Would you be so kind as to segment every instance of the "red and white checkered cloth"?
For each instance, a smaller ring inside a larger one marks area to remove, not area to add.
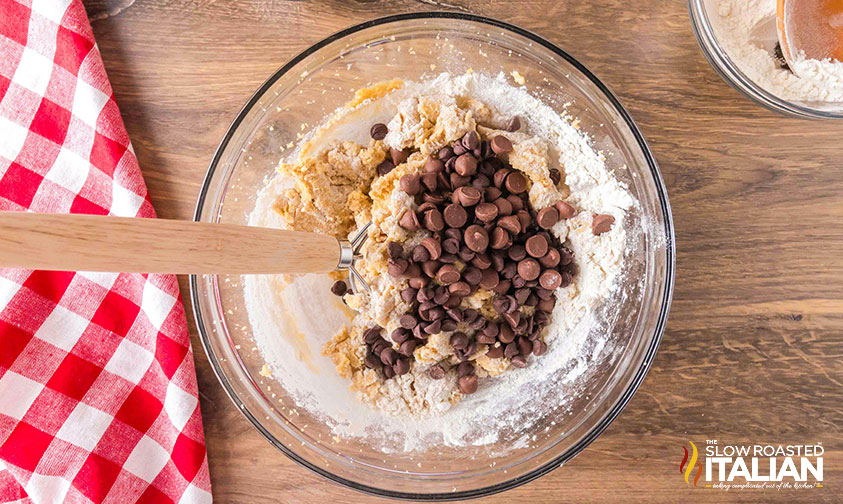
[[[211,502],[210,485],[194,368],[184,311],[173,275],[111,274],[6,270],[0,270],[0,502]],[[0,0],[0,209],[155,217],[146,189],[80,0]]]

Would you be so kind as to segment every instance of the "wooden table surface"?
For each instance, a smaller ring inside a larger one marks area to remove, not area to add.
[[[545,0],[292,1],[270,0],[92,0],[86,2],[99,47],[154,204],[160,217],[189,219],[209,160],[223,133],[244,102],[264,79],[295,54],[344,26],[389,14],[432,9],[466,11],[497,18],[530,29],[567,50],[601,78],[618,96],[640,125],[659,162],[673,207],[678,251],[676,286],[670,318],[657,358],[637,395],[610,428],[567,466],[525,486],[482,500],[489,503],[628,502],[808,501],[833,502],[843,500],[843,185],[843,122],[813,122],[788,118],[764,110],[732,90],[706,62],[692,34],[686,3],[679,0],[596,0],[592,2]],[[210,368],[190,320],[213,489],[217,502],[361,503],[385,501],[349,491],[298,466],[271,447],[232,406]],[[687,486],[677,470],[684,444],[713,438],[725,443],[822,443],[825,448],[825,488],[796,491],[692,489]],[[180,278],[183,300],[188,304],[187,278]]]

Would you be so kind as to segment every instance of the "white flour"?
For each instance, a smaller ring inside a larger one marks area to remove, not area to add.
[[[636,253],[626,249],[636,231],[624,229],[624,216],[636,204],[626,188],[607,171],[604,158],[593,149],[589,140],[565,118],[523,90],[510,86],[503,75],[494,78],[474,73],[455,77],[445,74],[424,83],[408,83],[402,89],[372,105],[372,114],[354,114],[366,120],[356,131],[368,132],[368,124],[389,118],[390,105],[411,94],[437,93],[472,97],[495,107],[501,124],[516,114],[522,118],[522,131],[544,138],[551,146],[550,157],[556,167],[561,167],[572,194],[569,200],[582,210],[578,216],[560,224],[553,231],[567,238],[580,270],[572,286],[560,290],[546,340],[549,345],[547,354],[532,361],[527,368],[508,371],[463,400],[441,416],[415,420],[385,415],[356,400],[346,381],[337,375],[329,358],[318,355],[320,347],[347,320],[328,291],[330,280],[326,277],[306,276],[287,286],[280,277],[244,276],[246,303],[254,339],[273,376],[294,396],[298,404],[326,422],[337,436],[361,438],[385,452],[425,449],[431,446],[482,446],[498,441],[501,451],[528,444],[527,432],[546,415],[561,408],[575,395],[597,360],[605,359],[613,346],[608,337],[617,316],[625,256]],[[281,182],[277,177],[260,193],[249,225],[283,227],[282,219],[270,209]],[[298,345],[279,335],[285,319],[294,316],[313,356],[311,363],[289,357]],[[590,230],[591,212],[611,214],[617,219],[612,231],[596,238]]]
[[[782,99],[789,101],[818,102],[843,102],[843,63],[830,60],[821,61],[799,57],[793,63],[794,73],[780,67],[774,56],[774,48],[777,42],[776,23],[776,0],[709,0],[707,5],[716,5],[716,9],[708,9],[719,42],[726,51],[729,57],[746,76],[762,88]]]

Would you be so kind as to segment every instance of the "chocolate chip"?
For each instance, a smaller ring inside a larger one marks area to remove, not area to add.
[[[504,229],[508,231],[514,235],[516,235],[522,231],[521,224],[517,216],[511,215],[507,215],[509,216],[502,217],[498,219],[497,224],[499,227]]]
[[[475,131],[470,131],[464,135],[462,139],[462,143],[468,150],[472,150],[480,146],[480,141],[478,136]]]
[[[444,220],[447,225],[453,228],[459,228],[466,224],[468,216],[466,210],[461,206],[453,203],[445,207],[444,212]]]
[[[513,313],[503,313],[502,317],[512,329],[516,329],[521,321],[520,312],[517,311]]]
[[[543,272],[539,278],[539,282],[542,287],[549,290],[554,290],[561,286],[562,280],[562,275],[557,271],[552,269],[548,269]]]
[[[537,215],[536,219],[538,224],[540,228],[545,229],[549,229],[553,227],[559,220],[559,213],[555,207],[547,207],[540,210]]]
[[[464,145],[460,142],[455,142],[452,148],[455,156],[457,156],[461,155],[467,151]]]
[[[456,255],[451,253],[443,253],[439,260],[443,263],[450,264],[455,264],[458,259]]]
[[[408,263],[408,267],[401,276],[404,278],[416,278],[421,276],[421,270],[419,265],[415,263]]]
[[[384,367],[383,370],[384,375],[386,379],[390,379],[394,377],[395,373],[392,367]]]
[[[564,201],[559,200],[554,206],[557,210],[559,214],[559,219],[568,219],[576,215],[576,209],[571,205]]]
[[[425,173],[420,175],[420,180],[423,186],[429,191],[434,191],[437,189],[438,175],[437,173]]]
[[[395,342],[399,344],[403,343],[412,337],[412,334],[410,330],[402,327],[397,327],[391,334],[391,339]]]
[[[424,326],[424,332],[428,334],[435,334],[441,332],[441,320],[436,320]]]
[[[501,168],[494,173],[493,178],[493,183],[495,187],[500,188],[504,187],[506,179],[511,172],[512,174],[512,170],[508,168]]]
[[[399,183],[401,190],[410,195],[414,195],[418,194],[421,190],[421,186],[420,177],[418,174],[405,174],[400,178]]]
[[[572,263],[574,258],[573,253],[568,249],[564,247],[557,250],[560,256],[559,265],[566,266]]]
[[[471,394],[475,393],[478,387],[478,380],[477,375],[473,374],[459,378],[458,383],[458,387],[461,392],[465,394]]]
[[[434,260],[438,259],[441,255],[442,249],[441,245],[438,240],[432,237],[426,237],[419,243],[429,252],[430,259]]]
[[[437,280],[444,285],[450,285],[460,280],[460,274],[456,267],[451,264],[445,264],[441,266],[436,275]]]
[[[464,262],[467,263],[471,261],[475,256],[477,254],[465,245],[462,245],[458,253],[458,257]]]
[[[563,272],[562,274],[561,272],[562,279],[562,283],[561,281],[560,287],[566,287],[570,285],[573,279],[571,274],[567,272]]]
[[[515,171],[507,175],[505,185],[508,191],[513,194],[519,194],[525,191],[527,187],[527,183],[526,178],[519,172]]]
[[[426,192],[422,194],[422,200],[426,202],[434,203],[435,205],[439,205],[445,201],[445,198],[442,194]]]
[[[449,319],[442,320],[442,324],[441,328],[443,332],[447,332],[456,330],[457,328],[457,322],[454,321]]]
[[[385,124],[381,123],[376,123],[371,127],[370,131],[370,135],[373,139],[378,140],[383,140],[388,132],[388,128]]]
[[[455,162],[454,169],[458,174],[465,177],[474,175],[477,171],[477,160],[472,154],[466,153],[459,156]]]
[[[399,225],[403,228],[408,231],[414,231],[418,230],[420,226],[418,218],[416,214],[413,210],[409,209],[404,212],[399,220]]]
[[[519,117],[517,116],[513,116],[509,121],[505,127],[506,131],[512,132],[517,131],[521,128],[521,122]]]
[[[511,237],[507,231],[501,227],[498,226],[493,229],[491,236],[491,240],[490,246],[494,249],[503,249],[511,245],[512,241]],[[494,262],[494,255],[493,260]]]
[[[403,253],[403,247],[400,243],[393,241],[388,241],[387,244],[387,252],[389,257],[393,259],[399,258]]]
[[[519,355],[519,351],[517,346],[516,343],[512,342],[512,343],[507,344],[504,350],[504,356],[507,358],[511,358],[517,355]]]
[[[545,255],[539,258],[539,262],[546,268],[552,268],[557,266],[560,262],[560,253],[555,249],[551,248],[547,250]]]
[[[487,201],[491,202],[501,197],[502,193],[500,189],[496,187],[486,187],[484,194]]]
[[[364,341],[368,344],[373,344],[381,339],[381,333],[382,327],[377,326],[367,329],[362,336]]]
[[[514,213],[518,212],[524,209],[524,202],[520,196],[515,194],[511,194],[505,198],[509,201],[512,206]]]
[[[442,242],[442,247],[445,252],[450,254],[454,254],[458,253],[460,248],[460,243],[458,239],[452,238],[448,238]]]
[[[512,343],[515,339],[515,333],[509,325],[510,324],[500,324],[500,331],[498,334],[498,339],[503,343]]]
[[[532,353],[536,356],[540,356],[547,352],[547,345],[544,341],[538,340],[533,343]]]
[[[512,357],[510,361],[513,366],[520,368],[525,368],[527,365],[527,361],[525,357],[520,355],[515,355],[517,356]]]
[[[395,167],[395,165],[392,161],[388,160],[384,160],[384,161],[380,163],[377,167],[377,172],[379,176],[383,176],[387,174],[392,171]]]
[[[332,285],[330,290],[333,294],[338,296],[342,296],[348,291],[348,287],[344,280],[338,280]]]
[[[407,260],[400,258],[396,259],[392,259],[388,260],[388,267],[387,271],[390,276],[397,278],[404,274],[408,268],[409,264]]]
[[[411,303],[416,297],[418,290],[410,287],[401,290],[401,296],[405,303]]]
[[[461,332],[455,332],[450,336],[449,343],[456,349],[464,349],[468,347],[469,343],[469,338],[465,333]]]
[[[459,377],[467,376],[471,375],[475,373],[474,364],[469,361],[465,361],[460,363],[457,367],[457,373]]]
[[[592,228],[593,234],[598,236],[610,230],[615,220],[613,216],[604,214],[598,214],[593,217]]]
[[[495,347],[493,346],[492,348],[491,346],[485,355],[491,359],[498,359],[503,357],[503,349],[499,347]]]
[[[428,375],[431,379],[438,380],[445,378],[446,372],[442,365],[437,364],[433,366],[428,370]]]
[[[533,343],[529,339],[524,337],[520,337],[516,342],[520,355],[527,357],[532,351],[533,347]]]
[[[525,304],[527,299],[531,293],[530,289],[524,288],[516,290],[514,295],[517,303],[521,305]]]
[[[465,316],[463,311],[458,308],[449,308],[447,311],[448,316],[455,321],[458,322],[465,320]]]
[[[399,323],[402,328],[407,329],[411,329],[415,327],[418,323],[418,319],[414,316],[410,314],[403,314],[399,319]]]
[[[454,154],[453,149],[449,146],[445,146],[438,151],[437,155],[438,159],[444,161],[454,156]]]
[[[425,173],[434,174],[444,171],[444,163],[440,160],[429,156],[426,160],[424,165],[424,169]]]
[[[490,146],[494,153],[499,155],[504,154],[511,152],[513,148],[512,144],[509,139],[502,135],[497,135],[490,141]]]
[[[498,209],[496,205],[492,203],[481,203],[476,206],[475,211],[475,216],[479,219],[484,222],[492,222],[498,215]]]
[[[525,244],[526,252],[531,256],[535,258],[540,258],[546,255],[548,251],[548,241],[543,235],[534,235],[527,239]]]
[[[481,279],[479,283],[480,287],[489,290],[494,289],[498,285],[499,281],[499,276],[497,272],[491,269],[487,269],[482,271],[482,275]]]
[[[514,209],[511,203],[505,198],[500,198],[491,202],[497,207],[499,216],[506,216],[511,215]]]
[[[484,252],[489,244],[489,237],[488,233],[484,228],[477,225],[471,225],[466,229],[464,239],[468,248],[475,252]]]
[[[529,281],[538,278],[541,272],[541,268],[539,264],[535,259],[528,258],[519,262],[517,267],[518,275],[525,280]]]
[[[364,363],[367,368],[372,369],[380,369],[382,366],[381,360],[375,355],[369,352],[364,359]]]
[[[413,249],[412,256],[413,261],[418,263],[422,263],[430,259],[430,255],[426,248],[422,245],[418,245]]]
[[[381,351],[379,355],[380,359],[383,363],[387,365],[391,365],[395,364],[396,360],[397,360],[398,356],[397,352],[390,346],[389,346]]]
[[[524,246],[520,245],[514,245],[509,248],[507,252],[510,259],[517,262],[527,257],[527,252]]]
[[[461,176],[457,173],[449,173],[449,186],[455,191],[461,187],[468,186],[470,183],[470,177]],[[453,195],[451,200],[456,201],[456,197],[457,196]]]
[[[527,285],[527,280],[523,279],[523,278],[516,274],[512,279],[512,286],[518,289],[523,287]]]
[[[522,209],[517,212],[516,216],[519,221],[521,227],[521,231],[525,232],[529,229],[533,222],[532,218],[529,212]]]
[[[471,264],[477,268],[481,270],[488,269],[491,265],[491,259],[487,254],[483,253],[476,253],[474,259],[471,260]]]
[[[482,332],[477,332],[476,338],[479,343],[490,345],[495,344],[496,340],[495,336],[489,336]],[[492,324],[489,324],[485,327],[488,327]]]
[[[406,356],[411,356],[418,345],[417,341],[413,339],[409,339],[400,344],[398,351],[399,354]]]
[[[410,368],[410,362],[408,358],[399,358],[395,364],[392,369],[394,370],[395,374],[399,376],[408,373]]]
[[[389,150],[390,156],[394,165],[397,166],[405,162],[409,156],[409,150],[405,149],[401,150],[390,147]]]
[[[436,273],[442,264],[438,261],[434,260],[423,262],[421,267],[423,272],[426,276],[431,278],[435,277]]]
[[[458,242],[462,240],[462,232],[460,229],[454,228],[448,228],[450,229],[446,229],[444,233],[447,238],[452,238],[458,241]]]
[[[503,277],[508,279],[512,279],[516,275],[517,271],[517,264],[513,262],[507,262],[500,272]]]
[[[536,308],[544,312],[551,313],[555,305],[555,300],[551,298],[549,299],[543,299],[539,301]]]
[[[444,229],[445,222],[442,215],[440,211],[436,209],[432,209],[424,212],[424,225],[427,230],[434,232],[440,231]]]
[[[469,186],[464,186],[454,190],[454,195],[461,205],[467,207],[473,206],[479,203],[482,197],[482,193],[477,188]]]
[[[550,168],[549,171],[549,177],[554,185],[558,185],[560,183],[561,179],[561,174],[559,170],[555,168]]]
[[[467,282],[459,281],[454,283],[449,286],[449,291],[451,295],[461,297],[465,296],[470,294],[471,288]]]
[[[482,272],[478,269],[474,267],[469,267],[464,270],[462,274],[464,280],[471,286],[479,284],[482,278]]]

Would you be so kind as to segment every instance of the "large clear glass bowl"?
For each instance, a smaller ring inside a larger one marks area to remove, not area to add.
[[[717,30],[712,22],[713,16],[717,15],[719,0],[688,0],[688,4],[693,30],[703,53],[718,74],[735,89],[752,100],[771,110],[795,117],[815,119],[843,119],[843,103],[835,103],[796,101],[789,101],[781,98],[761,87],[740,70],[719,42]]]
[[[220,275],[191,276],[191,294],[198,330],[211,365],[229,396],[255,428],[283,453],[313,471],[351,488],[384,496],[420,500],[451,500],[485,495],[521,485],[564,464],[591,443],[616,418],[640,385],[655,355],[668,313],[674,275],[674,237],[667,195],[655,161],[639,129],[612,93],[588,70],[562,50],[534,34],[496,20],[454,13],[425,13],[389,17],[358,25],[326,38],[293,59],[269,78],[248,101],[225,135],[211,163],[198,202],[194,219],[201,221],[245,224],[255,204],[255,197],[279,161],[283,147],[300,138],[302,122],[314,124],[351,98],[354,90],[371,83],[398,77],[417,81],[432,70],[462,73],[468,68],[490,74],[518,72],[525,77],[527,89],[558,111],[578,118],[580,128],[606,156],[608,166],[629,188],[637,205],[624,222],[628,227],[626,279],[619,297],[609,300],[616,316],[608,337],[611,342],[577,383],[555,393],[564,394],[566,403],[536,419],[528,444],[509,444],[513,437],[502,436],[496,445],[455,448],[431,447],[430,451],[383,453],[359,439],[336,443],[328,426],[305,410],[297,409],[290,395],[260,374],[264,359],[255,351],[244,302],[243,278]],[[296,317],[318,317],[319,313],[299,313]]]

